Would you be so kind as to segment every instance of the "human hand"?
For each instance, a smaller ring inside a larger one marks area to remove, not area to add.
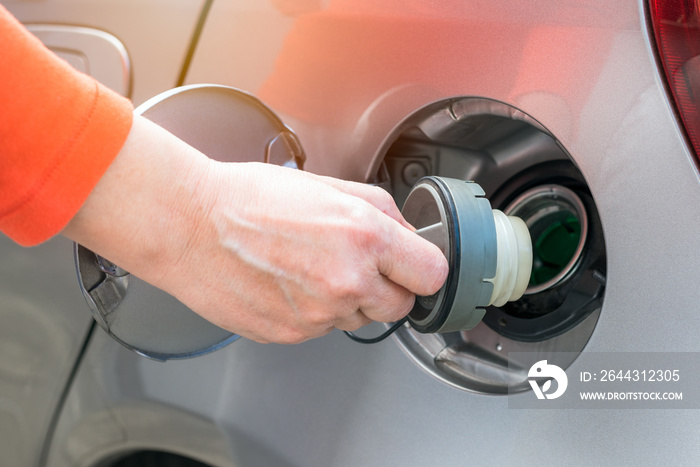
[[[208,159],[168,133],[144,119],[136,118],[127,144],[64,234],[171,294],[203,317],[230,331],[260,342],[296,343],[325,334],[334,328],[352,331],[371,321],[397,321],[411,310],[415,294],[428,295],[437,291],[447,276],[447,262],[438,248],[412,233],[388,193],[378,188],[263,164],[220,163]]]

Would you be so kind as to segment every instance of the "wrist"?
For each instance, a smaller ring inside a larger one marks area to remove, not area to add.
[[[212,204],[199,193],[205,192],[201,188],[208,178],[212,161],[171,134],[142,117],[136,116],[127,140],[115,159],[81,208],[62,233],[68,237],[121,266],[128,271],[153,283],[162,282],[168,269],[179,262],[178,256],[186,253],[188,246],[202,225],[203,213]]]

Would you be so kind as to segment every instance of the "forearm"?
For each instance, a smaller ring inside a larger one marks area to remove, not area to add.
[[[196,229],[202,216],[200,210],[205,204],[198,186],[206,176],[210,160],[166,131],[142,117],[136,116],[124,146],[81,208],[61,233],[111,260],[117,261],[120,266],[133,273],[156,281],[166,266],[177,262],[176,256],[186,250],[187,243],[196,237]]]
[[[261,163],[224,163],[213,161],[145,119],[137,117],[124,147],[63,234],[80,243],[155,286],[161,288],[210,321],[226,329],[261,342],[295,343],[323,335],[335,328],[354,330],[372,320],[395,321],[407,314],[413,305],[414,294],[429,295],[438,290],[447,275],[447,262],[438,248],[411,232],[388,193],[380,189]]]

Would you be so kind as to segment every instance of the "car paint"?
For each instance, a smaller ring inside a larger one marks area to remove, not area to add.
[[[680,129],[658,69],[642,1],[445,1],[355,1],[305,2],[300,14],[293,2],[214,1],[183,84],[209,82],[237,87],[260,97],[296,132],[308,156],[306,170],[364,182],[374,182],[385,150],[400,123],[415,110],[438,100],[455,96],[479,96],[505,102],[526,113],[556,137],[584,174],[601,215],[607,251],[607,288],[598,323],[583,352],[697,352],[700,296],[695,272],[700,264],[697,238],[699,185],[697,166]],[[186,361],[160,363],[141,358],[95,330],[77,360],[90,317],[74,279],[70,242],[58,238],[36,249],[24,250],[3,239],[2,295],[3,324],[4,342],[17,356],[1,377],[0,446],[14,465],[36,464],[43,445],[48,466],[93,466],[110,457],[140,449],[164,449],[217,465],[315,466],[541,464],[548,463],[619,465],[660,463],[692,466],[700,456],[698,421],[694,410],[513,410],[505,397],[476,394],[449,387],[421,370],[392,339],[373,346],[357,345],[338,332],[297,346],[264,345],[242,340],[208,356]],[[136,104],[174,85],[202,2],[163,2],[53,0],[41,3],[3,2],[22,22],[78,24],[108,31],[124,43],[133,63],[133,99]],[[51,406],[61,410],[51,431]],[[20,333],[6,329],[5,322],[19,322]],[[64,402],[59,403],[62,387],[70,379]]]

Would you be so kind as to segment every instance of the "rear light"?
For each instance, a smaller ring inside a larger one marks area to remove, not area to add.
[[[651,20],[656,40],[656,44],[662,65],[675,105],[695,152],[696,157],[700,157],[700,0],[649,0]]]

